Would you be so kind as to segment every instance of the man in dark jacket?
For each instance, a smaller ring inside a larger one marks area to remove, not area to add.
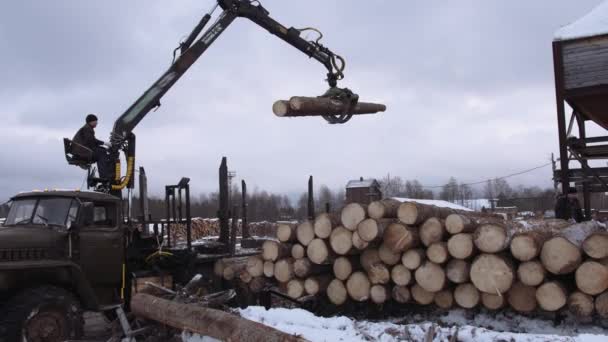
[[[95,138],[95,129],[99,119],[93,114],[87,115],[85,125],[78,130],[72,141],[83,146],[84,146],[93,151],[93,161],[97,163],[100,178],[108,179],[111,177],[109,156],[107,151],[102,145],[109,148],[111,145]]]

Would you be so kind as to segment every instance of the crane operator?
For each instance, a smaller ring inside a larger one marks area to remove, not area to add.
[[[103,179],[109,179],[111,176],[111,169],[110,157],[106,148],[111,147],[111,143],[96,139],[95,134],[95,129],[98,123],[98,119],[96,115],[92,114],[88,114],[86,117],[86,123],[78,130],[73,139],[73,142],[81,145],[91,150],[93,158],[92,162],[96,162],[98,167],[99,177]]]

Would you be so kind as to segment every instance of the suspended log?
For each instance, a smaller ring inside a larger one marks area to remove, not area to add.
[[[401,260],[401,253],[397,252],[398,253],[394,252],[385,245],[383,243],[378,249],[378,255],[381,261],[386,264],[390,266],[394,265],[400,262]]]
[[[353,114],[351,115],[373,114],[386,111],[386,106],[382,104],[359,102],[353,106],[347,101],[325,97],[298,97],[293,97],[288,101],[282,100],[276,101],[273,105],[273,112],[276,116],[283,117],[296,117],[311,116],[332,115]]]
[[[294,224],[288,223],[281,223],[277,225],[277,230],[276,234],[277,238],[280,242],[294,242],[297,240],[296,233],[296,227],[298,227]]]
[[[294,273],[297,277],[301,278],[305,278],[314,275],[320,274],[329,273],[331,269],[331,265],[325,264],[327,265],[322,265],[314,264],[307,258],[303,258],[295,260],[293,265],[294,269]]]
[[[360,238],[365,241],[370,242],[376,242],[382,240],[384,232],[389,225],[394,222],[394,220],[388,219],[376,219],[371,218],[361,221],[357,226],[357,232]]]
[[[608,292],[604,292],[595,298],[595,310],[598,315],[603,318],[608,318]]]
[[[392,219],[397,218],[397,213],[401,202],[393,199],[383,199],[383,200],[371,202],[368,206],[368,214],[370,218],[377,219],[388,218]]]
[[[411,298],[410,289],[406,286],[394,286],[392,289],[392,298],[398,303],[403,304],[409,302]]]
[[[357,203],[350,203],[343,208],[341,212],[341,221],[343,226],[347,229],[351,231],[355,231],[357,229],[357,225],[362,221],[367,218],[367,212],[366,208],[362,205]]]
[[[412,279],[412,275],[410,270],[403,265],[399,264],[394,266],[391,270],[391,279],[396,285],[400,286],[404,286],[408,285],[411,281]]]
[[[456,284],[460,284],[468,282],[470,279],[469,272],[470,274],[470,265],[467,261],[456,259],[452,259],[454,260],[450,260],[446,266],[446,277],[452,282]]]
[[[436,217],[431,217],[424,222],[420,228],[419,233],[420,240],[424,246],[429,246],[434,243],[442,241],[445,231],[445,226],[443,221]]]
[[[254,255],[256,256],[250,256],[247,260],[247,264],[246,269],[249,274],[253,277],[258,277],[263,275],[264,271],[264,260],[258,255]]]
[[[540,258],[543,265],[549,272],[559,275],[573,272],[581,264],[582,258],[581,252],[578,246],[577,246],[563,236],[555,236],[545,242],[541,250]]]
[[[600,259],[608,257],[608,233],[604,232],[600,232],[592,234],[585,239],[582,245],[584,252],[589,256],[596,259]]]
[[[518,266],[517,272],[518,278],[524,285],[531,286],[538,286],[544,282],[546,275],[546,271],[541,262],[535,260],[524,262]]]
[[[591,295],[597,295],[607,290],[608,288],[608,267],[607,267],[600,263],[595,261],[586,261],[579,266],[575,273],[575,282],[578,289],[584,293]]]
[[[361,251],[369,247],[370,245],[370,243],[360,238],[360,237],[357,231],[356,231],[352,233],[352,244],[354,248]]]
[[[333,279],[330,283],[327,288],[327,296],[331,303],[339,306],[345,303],[348,298],[347,290],[342,280],[337,279]]]
[[[525,232],[516,233],[512,239],[510,245],[510,251],[514,258],[520,261],[529,261],[537,257],[540,253],[544,242],[550,237],[551,233],[548,231],[529,231]]]
[[[454,299],[458,305],[464,308],[469,309],[473,308],[479,304],[480,300],[480,294],[477,288],[473,284],[469,283],[465,283],[457,286],[454,291]]]
[[[475,231],[473,237],[475,246],[481,251],[485,253],[498,253],[509,247],[510,238],[509,229],[504,224],[492,223],[480,225]]]
[[[353,300],[360,302],[366,301],[370,295],[371,284],[366,274],[358,271],[353,273],[349,278],[346,283],[346,288],[349,295]]]
[[[423,249],[412,249],[403,253],[401,261],[403,265],[410,270],[414,270],[418,268],[425,259],[427,255]]]
[[[352,238],[352,232],[349,230],[341,226],[339,226],[332,231],[329,237],[329,242],[332,249],[336,254],[341,255],[345,255],[349,253],[353,249]]]
[[[445,272],[441,266],[432,262],[426,261],[414,272],[416,283],[427,291],[432,292],[437,292],[443,289],[446,283],[446,279]]]
[[[516,282],[511,288],[508,292],[507,297],[509,305],[515,310],[519,312],[526,313],[531,312],[535,310],[537,306],[536,295],[536,288],[531,286],[527,286],[520,282]]]
[[[250,289],[252,293],[259,293],[263,291],[266,286],[268,280],[264,277],[254,277],[249,283],[249,289]]]
[[[481,302],[484,307],[490,310],[497,310],[505,306],[506,304],[505,296],[486,293],[484,292],[480,292],[481,296]]]
[[[282,283],[286,283],[294,277],[294,263],[293,259],[288,258],[282,259],[277,261],[274,266],[274,276],[276,280]]]
[[[566,305],[568,297],[568,293],[562,284],[556,281],[548,281],[543,284],[536,289],[536,300],[540,308],[546,311],[554,312],[560,309]]]
[[[507,292],[512,285],[515,278],[515,272],[511,263],[505,258],[501,256],[493,254],[480,254],[472,263],[470,273],[470,277],[472,282],[479,291],[495,294],[499,294]]]
[[[316,264],[322,264],[332,262],[334,254],[330,249],[326,240],[318,239],[314,239],[308,245],[306,254],[310,261]]]
[[[474,254],[475,250],[473,239],[473,235],[466,233],[459,233],[450,237],[447,244],[448,251],[451,256],[457,259],[466,259],[470,257]]]
[[[468,216],[461,214],[454,213],[449,215],[446,219],[445,225],[446,227],[446,231],[451,234],[468,233],[474,232],[474,231],[477,226],[477,222],[472,218]]]
[[[304,246],[308,246],[311,241],[315,238],[314,225],[309,221],[304,221],[297,226],[296,230],[296,234],[298,242]]]
[[[448,248],[446,242],[434,242],[427,248],[426,253],[427,259],[433,262],[438,264],[442,264],[446,262],[449,258]]]
[[[433,303],[435,294],[434,292],[430,292],[425,289],[418,284],[416,284],[412,286],[410,291],[411,295],[415,302],[421,305],[428,305],[432,303]]]
[[[314,225],[314,232],[317,238],[326,239],[329,237],[333,229],[339,226],[340,222],[340,219],[338,215],[331,213],[322,213],[315,218]]]
[[[368,270],[371,266],[377,263],[382,263],[377,249],[367,249],[361,254],[360,259],[360,263],[362,267],[364,270]]]
[[[450,309],[453,305],[454,301],[454,297],[452,291],[453,290],[446,289],[436,293],[434,297],[434,301],[435,305],[442,309]]]
[[[263,267],[263,272],[265,277],[270,277],[268,278],[274,277],[274,263],[271,261],[265,261]]]
[[[397,223],[393,223],[388,226],[385,230],[383,238],[384,244],[394,252],[403,252],[407,250],[418,246],[420,241],[419,236],[417,229],[401,224]]]
[[[143,293],[137,293],[131,299],[130,306],[134,315],[170,326],[180,331],[186,331],[224,341],[280,342],[297,341],[304,341],[304,339],[285,333],[256,322],[242,318],[237,315],[197,305],[180,303],[164,299]]]
[[[398,217],[401,222],[407,225],[417,225],[421,224],[429,218],[434,217],[444,218],[451,213],[434,206],[422,204],[414,202],[404,202],[399,206],[398,213]]]
[[[297,299],[303,296],[304,294],[304,283],[302,280],[298,279],[293,279],[288,282],[286,286],[287,288],[287,295],[293,299]]]
[[[581,292],[577,291],[571,293],[568,299],[567,303],[568,311],[578,318],[590,318],[593,314],[595,308],[594,305],[594,298],[591,296]]]
[[[301,244],[297,243],[298,244],[294,244],[291,249],[291,256],[295,259],[301,259],[305,257],[306,253],[306,249]]]
[[[310,277],[305,280],[304,285],[305,292],[309,295],[315,295],[323,293],[326,293],[328,287],[330,283],[333,279],[330,275],[326,274],[320,275]]]
[[[382,263],[375,263],[370,266],[367,270],[367,275],[370,283],[374,285],[379,284],[388,284],[391,279],[391,275],[389,270],[387,266]]]
[[[333,264],[333,272],[335,277],[340,280],[346,281],[352,273],[360,268],[360,265],[358,261],[358,257],[354,256],[348,257],[341,256],[336,259]]]
[[[269,261],[276,261],[279,259],[287,257],[291,255],[291,251],[292,245],[290,244],[281,243],[272,240],[268,240],[263,243],[262,248],[262,256],[264,260]]]
[[[372,302],[376,304],[381,304],[385,303],[391,296],[391,292],[390,294],[389,289],[386,285],[373,285],[370,290],[370,297]]]

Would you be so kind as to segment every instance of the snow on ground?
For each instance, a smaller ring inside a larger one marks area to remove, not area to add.
[[[454,310],[442,316],[432,313],[428,316],[423,315],[375,322],[354,320],[343,316],[326,318],[317,316],[305,310],[279,308],[267,310],[261,307],[249,307],[238,311],[244,317],[288,333],[298,335],[313,342],[346,341],[352,342],[375,341],[389,342],[404,341],[439,341],[486,342],[500,341],[521,342],[546,342],[550,341],[565,342],[591,342],[608,341],[608,331],[598,327],[588,326],[581,326],[575,323],[565,323],[561,326],[555,327],[550,320],[534,319],[514,314],[500,314],[496,315],[480,314],[470,317],[462,310]],[[201,341],[200,336],[185,335],[182,340],[190,342]],[[457,338],[453,339],[455,333]]]
[[[560,28],[554,35],[555,40],[566,40],[608,34],[608,0],[607,0],[596,7],[589,13],[577,20],[567,25]]]
[[[429,205],[433,205],[438,207],[449,208],[457,210],[469,211],[473,211],[473,210],[457,204],[442,200],[417,199],[404,198],[398,197],[393,197],[393,199],[394,199],[401,202],[412,202]]]

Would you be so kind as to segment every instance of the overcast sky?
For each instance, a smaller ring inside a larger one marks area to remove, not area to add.
[[[217,169],[222,156],[229,157],[229,167],[253,187],[288,193],[304,191],[308,175],[337,189],[349,179],[364,176],[397,175],[427,184],[443,184],[451,175],[464,182],[500,176],[542,164],[558,151],[552,65],[551,43],[554,31],[592,9],[600,0],[486,1],[387,1],[267,0],[262,2],[274,18],[289,27],[315,26],[325,32],[323,43],[347,59],[346,79],[340,84],[360,94],[362,100],[386,103],[388,110],[382,115],[356,117],[345,125],[329,125],[319,118],[279,119],[271,113],[272,102],[295,95],[317,95],[326,91],[325,68],[245,19],[238,19],[163,99],[161,109],[148,115],[135,131],[138,138],[137,164],[145,166],[153,192],[188,175],[196,192],[217,190]],[[18,191],[49,187],[80,188],[85,172],[66,163],[63,154],[62,137],[72,137],[90,111],[100,117],[97,137],[106,141],[115,119],[165,71],[171,60],[171,51],[211,6],[212,0],[156,1],[37,1],[5,1],[0,4],[0,67],[3,84],[0,88],[0,201]],[[550,186],[550,167],[509,180],[514,184]]]

